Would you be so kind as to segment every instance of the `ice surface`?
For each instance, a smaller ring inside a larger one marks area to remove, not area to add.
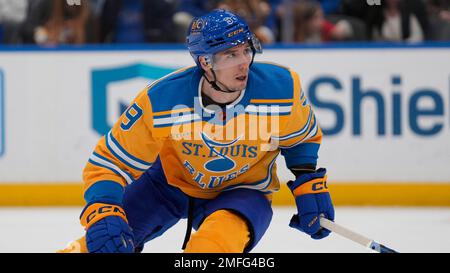
[[[400,252],[450,252],[450,208],[396,207],[336,207],[336,222],[348,228]],[[63,208],[15,208],[1,207],[0,212],[0,252],[12,252],[16,253],[29,252],[53,252],[64,247],[70,241],[81,236],[84,232],[78,221],[79,214],[82,208],[75,207]],[[252,253],[279,253],[330,252],[334,253],[345,252],[363,252],[367,253],[371,251],[345,238],[333,233],[327,238],[320,240],[313,240],[306,235],[287,226],[291,216],[296,210],[292,207],[274,207],[274,215],[271,225],[265,235]],[[162,236],[146,244],[144,252],[180,253],[184,237],[186,225],[186,220],[182,220]]]

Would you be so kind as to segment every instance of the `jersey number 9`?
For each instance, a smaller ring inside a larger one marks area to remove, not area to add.
[[[129,130],[142,115],[143,112],[141,108],[135,103],[129,107],[125,113],[125,116],[120,126],[122,130],[127,131]]]

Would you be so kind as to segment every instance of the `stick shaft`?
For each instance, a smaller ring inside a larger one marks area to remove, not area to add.
[[[369,247],[372,243],[374,241],[366,237],[348,229],[340,225],[325,218],[321,217],[320,218],[320,225],[325,228],[342,236],[353,241],[366,247]]]
[[[371,249],[380,253],[397,253],[396,251],[376,242],[373,240],[355,232],[323,217],[320,217],[320,225],[325,228],[342,236],[359,244]]]

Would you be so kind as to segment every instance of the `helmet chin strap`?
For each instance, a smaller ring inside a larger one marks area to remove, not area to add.
[[[205,73],[203,73],[203,76],[208,83],[217,91],[227,93],[233,93],[243,91],[241,90],[230,90],[226,85],[219,81],[218,81],[214,70],[211,67],[212,74],[213,72],[214,79],[215,80],[211,81],[207,78]],[[221,89],[218,85],[217,83],[219,83],[223,86],[224,86],[226,90]]]

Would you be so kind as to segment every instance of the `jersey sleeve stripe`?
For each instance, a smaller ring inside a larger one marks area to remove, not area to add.
[[[275,114],[281,115],[286,114],[290,114],[291,112],[292,107],[291,106],[267,105],[257,105],[259,106],[253,105],[248,105],[245,109],[246,113],[257,114],[270,114],[277,115]]]
[[[118,142],[112,135],[112,134],[111,130],[107,135],[106,142],[106,144],[108,148],[115,157],[128,166],[140,171],[144,171],[151,167],[152,164],[139,159],[128,153]]]
[[[293,103],[293,99],[252,99],[251,98],[250,103],[261,104],[291,104]]]
[[[297,131],[287,135],[279,137],[273,136],[272,138],[275,140],[282,141],[290,139],[303,134],[307,131],[310,125],[311,121],[311,120],[313,117],[313,112],[311,108],[308,119],[308,120],[304,126],[304,127]]]
[[[318,124],[315,118],[314,117],[314,122],[313,126],[308,134],[297,142],[288,146],[279,145],[279,148],[284,149],[286,149],[294,147],[302,143],[315,136],[318,132]]]
[[[176,109],[165,111],[153,112],[153,115],[156,116],[166,116],[166,115],[170,116],[174,114],[188,112],[193,112],[194,110],[194,108],[184,108],[180,109]]]
[[[89,162],[93,164],[110,170],[117,174],[122,176],[127,182],[130,185],[133,181],[132,177],[126,172],[120,169],[120,168],[104,157],[94,152],[89,159]]]
[[[197,114],[191,114],[187,115],[183,115],[174,117],[161,118],[158,118],[154,117],[153,122],[155,127],[160,126],[170,126],[170,125],[183,123],[195,121],[200,121],[201,117]]]

